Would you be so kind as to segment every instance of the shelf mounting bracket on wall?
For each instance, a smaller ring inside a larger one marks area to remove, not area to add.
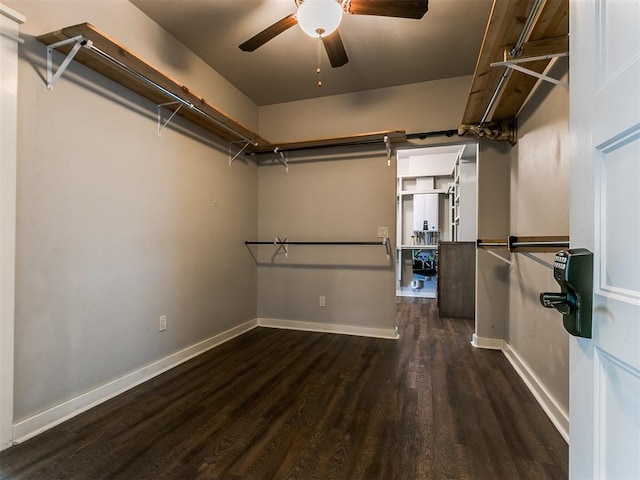
[[[47,89],[52,90],[54,85],[66,69],[82,46],[83,47],[91,49],[92,42],[85,39],[81,34],[77,36],[60,41],[47,46]],[[56,48],[76,42],[75,44],[58,68],[54,74],[53,72],[53,52]]]
[[[544,60],[555,59],[561,57],[569,56],[569,52],[561,52],[557,53],[519,59],[520,58],[512,58],[504,61],[491,63],[490,67],[503,66],[512,69],[551,83],[567,88],[569,88],[569,83],[553,78],[541,73],[535,72],[520,65],[523,63]]]
[[[229,166],[231,166],[236,159],[251,145],[252,145],[252,142],[246,141],[247,142],[239,141],[232,142],[234,141],[230,142],[229,143]],[[241,149],[232,156],[232,145],[241,144],[241,143],[245,143],[244,144]]]
[[[168,102],[161,104],[157,105],[157,113],[158,127],[157,132],[158,138],[161,138],[161,129],[167,126],[180,109],[184,104],[180,102],[175,101],[173,102]],[[178,104],[178,106],[164,123],[162,123],[162,107],[172,105],[176,105],[174,104]]]

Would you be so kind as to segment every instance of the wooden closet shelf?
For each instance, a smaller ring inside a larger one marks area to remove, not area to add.
[[[389,131],[279,144],[271,143],[221,111],[185,86],[165,74],[89,23],[84,23],[38,36],[37,39],[48,46],[64,41],[80,37],[89,42],[88,48],[79,48],[73,59],[147,99],[183,117],[222,138],[230,142],[249,143],[243,150],[246,154],[274,152],[276,148],[280,151],[286,151],[355,145],[383,142],[386,136],[390,144],[405,142],[407,137],[405,131]],[[76,42],[70,42],[55,48],[66,55],[73,49]]]
[[[89,23],[83,23],[39,36],[38,40],[47,45],[78,36],[92,42],[94,47],[120,62],[125,68],[99,54],[93,49],[81,48],[73,59],[159,105],[170,101],[171,97],[148,82],[128,71],[129,69],[196,107],[211,118],[207,118],[191,108],[180,108],[178,114],[220,137],[231,142],[240,141],[244,138],[251,140],[259,146],[271,145],[267,141],[218,109],[183,85],[157,69],[105,34]],[[65,54],[71,51],[73,44],[67,44],[57,49]],[[166,105],[169,110],[176,110],[180,104]]]
[[[491,125],[498,130],[514,123],[515,118],[532,91],[538,83],[538,78],[519,71],[513,71],[503,80],[505,67],[496,66],[492,68],[491,64],[511,60],[508,52],[514,47],[525,29],[526,22],[533,9],[536,0],[509,1],[505,0],[495,0],[492,8],[474,73],[466,107],[458,133],[469,131],[473,133],[472,126],[480,126],[483,121],[489,120]],[[546,70],[552,60],[543,55],[568,54],[568,17],[569,13],[568,0],[548,0],[543,3],[539,13],[532,21],[529,34],[517,58],[541,58],[526,64],[527,69],[540,74]],[[500,136],[489,128],[481,134],[487,138],[508,139],[508,132]],[[497,94],[493,110],[489,118],[484,118]]]
[[[380,132],[374,132],[341,137],[334,137],[287,143],[276,143],[268,147],[253,147],[251,151],[258,154],[271,152],[277,147],[279,151],[287,152],[288,151],[296,151],[312,149],[354,146],[377,143],[384,144],[384,136],[388,137],[390,144],[395,144],[407,142],[407,136],[405,131],[382,131]]]

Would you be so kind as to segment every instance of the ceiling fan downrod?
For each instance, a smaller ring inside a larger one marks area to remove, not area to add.
[[[322,40],[321,33],[319,33],[317,41],[317,68],[316,72],[318,76],[318,80],[317,85],[318,87],[322,87],[321,71],[322,49]]]

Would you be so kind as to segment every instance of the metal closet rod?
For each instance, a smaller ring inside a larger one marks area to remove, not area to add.
[[[372,242],[350,241],[245,241],[245,245],[360,245],[364,246],[371,245],[386,245],[387,243],[386,239],[380,241]]]
[[[131,75],[157,89],[170,98],[192,110],[208,120],[213,122],[220,127],[232,134],[254,146],[258,146],[256,142],[239,133],[219,120],[206,113],[201,109],[148,78],[102,50],[91,43],[85,46],[98,55],[124,70]]]
[[[283,152],[299,151],[341,147],[358,146],[371,144],[384,143],[384,134],[379,139],[375,139],[347,141],[315,146],[285,147],[278,147],[278,151]],[[406,139],[425,139],[429,137],[433,137],[444,136],[451,137],[458,134],[457,129],[448,129],[450,130],[445,130],[407,134],[405,135]],[[273,150],[268,151],[248,152],[247,155],[255,155],[274,154]]]
[[[277,238],[273,241],[245,241],[245,245],[278,245],[278,249],[284,249],[284,253],[288,255],[287,246],[290,245],[333,246],[385,246],[387,259],[391,259],[391,243],[389,237],[385,237],[378,241],[290,241],[286,239]]]
[[[523,240],[519,240],[519,236],[509,236],[506,241],[492,239],[490,240],[477,239],[477,247],[482,248],[506,248],[511,251],[515,251],[519,248],[568,248],[570,244],[569,240],[560,239],[556,237],[523,237]]]

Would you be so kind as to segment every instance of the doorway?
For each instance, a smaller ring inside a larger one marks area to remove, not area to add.
[[[477,168],[478,145],[474,143],[458,144],[397,150],[396,224],[396,297],[438,298],[439,246],[441,242],[476,241],[476,226]]]

